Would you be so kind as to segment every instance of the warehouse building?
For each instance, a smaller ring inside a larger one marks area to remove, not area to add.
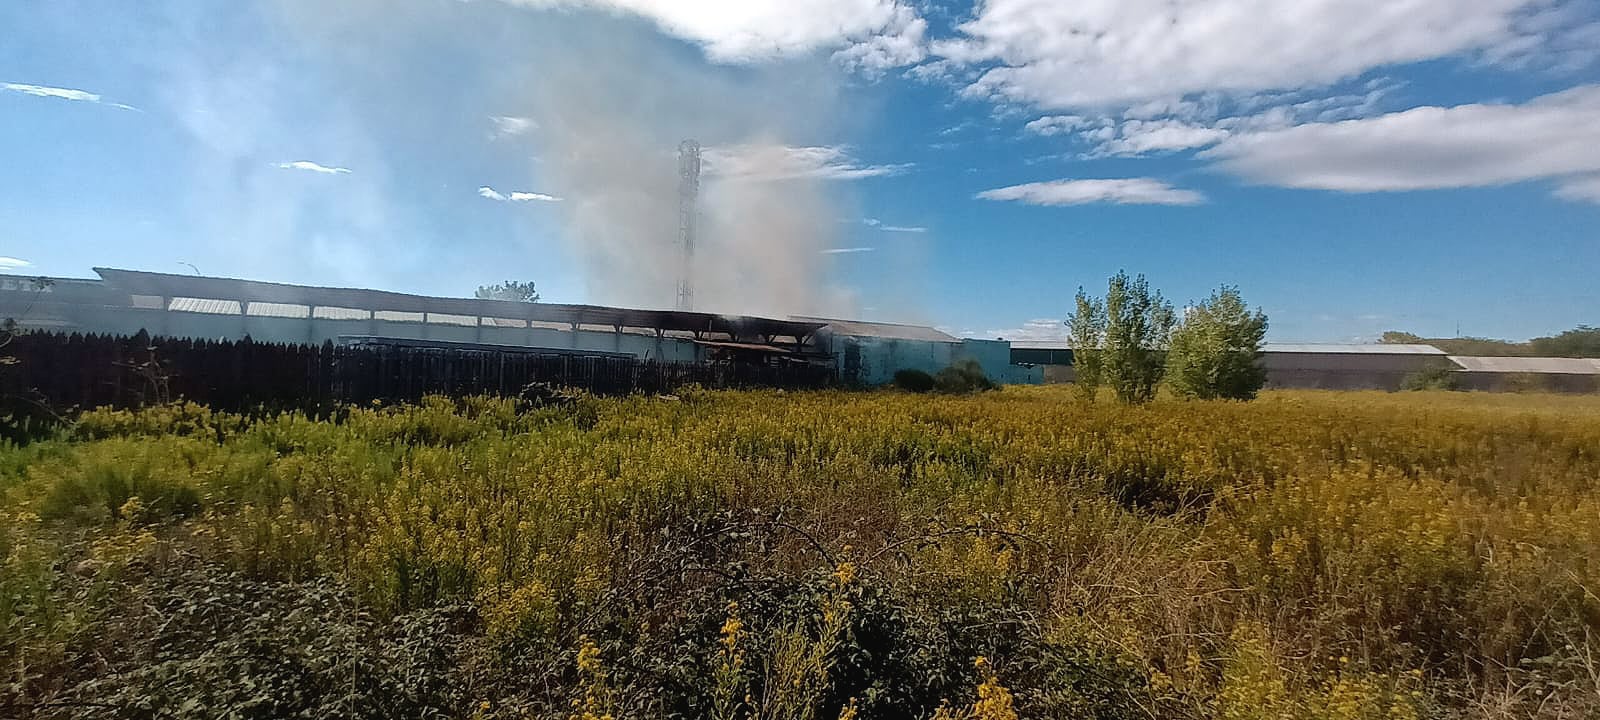
[[[435,297],[370,290],[305,286],[201,276],[96,268],[99,279],[50,279],[41,285],[25,277],[0,278],[0,317],[14,318],[23,328],[132,336],[143,329],[152,335],[299,344],[404,343],[530,349],[545,353],[631,356],[644,360],[677,363],[801,363],[833,366],[844,383],[874,385],[888,382],[896,370],[910,368],[933,372],[968,358],[977,361],[991,378],[1003,382],[1040,382],[1041,371],[1012,366],[1008,342],[963,340],[929,327],[819,318],[778,319],[684,311],[644,310],[585,305]]]
[[[920,370],[931,374],[957,363],[969,360],[977,362],[991,379],[1006,384],[1038,384],[1043,382],[1043,369],[1036,366],[1015,364],[1012,345],[1006,341],[958,338],[935,328],[902,324],[799,317],[794,319],[821,324],[820,345],[828,354],[837,359],[841,379],[850,384],[873,386],[890,383],[895,372],[904,369]]]
[[[1408,377],[1433,367],[1449,368],[1446,354],[1434,346],[1418,344],[1338,344],[1268,343],[1263,346],[1262,362],[1267,371],[1267,387],[1351,390],[1371,389],[1384,390],[1399,390]]]
[[[1585,358],[1505,357],[1449,356],[1449,360],[1460,369],[1453,374],[1456,387],[1465,390],[1500,391],[1538,391],[1579,393],[1600,392],[1600,359]]]

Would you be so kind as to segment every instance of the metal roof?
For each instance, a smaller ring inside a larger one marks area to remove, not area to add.
[[[822,323],[835,334],[856,337],[866,337],[946,343],[960,343],[959,339],[946,333],[931,327],[890,323],[833,319],[814,317],[793,316],[795,320]]]
[[[1448,356],[1450,360],[1467,372],[1555,374],[1600,375],[1600,359],[1580,358],[1519,357]]]
[[[775,336],[807,337],[826,323],[801,320],[785,320],[695,312],[633,309],[586,305],[436,297],[372,290],[307,286],[223,278],[102,268],[93,268],[108,284],[127,293],[230,301],[236,306],[240,301],[328,306],[363,310],[505,318],[568,324],[722,333],[741,338]]]
[[[1065,341],[1011,341],[1011,349],[1016,350],[1069,350],[1073,347]]]
[[[1413,355],[1430,355],[1445,356],[1443,351],[1430,345],[1420,344],[1343,344],[1321,343],[1264,343],[1262,351],[1266,353],[1333,354]]]
[[[205,298],[181,297],[172,297],[167,307],[169,311],[215,314],[241,315],[242,311],[240,301]]]

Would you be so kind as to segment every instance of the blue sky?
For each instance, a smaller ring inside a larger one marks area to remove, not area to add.
[[[1527,338],[1600,319],[1600,5],[1589,0],[1353,0],[1283,3],[1254,0],[989,0],[975,4],[897,0],[265,0],[261,2],[18,0],[0,8],[0,268],[16,273],[85,277],[95,265],[452,295],[506,278],[535,280],[548,300],[670,307],[677,275],[675,146],[689,136],[705,145],[696,305],[722,312],[842,314],[934,324],[964,335],[1053,338],[1079,284],[1098,289],[1118,268],[1145,274],[1179,304],[1228,282],[1269,313],[1274,341],[1370,339],[1385,329]]]

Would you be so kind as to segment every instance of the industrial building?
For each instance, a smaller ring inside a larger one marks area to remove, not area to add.
[[[1506,391],[1535,390],[1557,392],[1600,392],[1600,359],[1586,358],[1449,356],[1449,360],[1460,369],[1454,376],[1457,388],[1467,390]]]
[[[873,385],[888,383],[895,371],[906,368],[935,372],[961,360],[976,360],[991,378],[1006,383],[1041,383],[1040,369],[1011,365],[1009,342],[959,339],[929,327],[819,318],[776,319],[676,310],[644,310],[585,305],[435,297],[371,290],[306,286],[202,276],[94,268],[100,279],[50,278],[42,285],[23,277],[0,278],[0,317],[11,317],[23,328],[69,332],[133,335],[143,329],[152,335],[302,344],[357,344],[377,341],[486,346],[572,354],[621,355],[669,363],[802,363],[831,365],[843,383]]]
[[[1302,344],[1268,343],[1263,346],[1261,363],[1267,369],[1267,388],[1364,389],[1398,390],[1406,377],[1434,365],[1448,365],[1446,354],[1437,348],[1425,345],[1375,344]],[[1074,376],[1072,372],[1073,350],[1063,342],[1020,342],[1012,344],[1012,362],[1040,366],[1044,383],[1071,382]]]
[[[1452,356],[1429,344],[1351,344],[1265,343],[1260,358],[1267,372],[1267,388],[1335,389],[1342,390],[1400,390],[1408,377],[1424,371],[1446,371],[1457,389],[1490,391],[1539,390],[1558,392],[1600,392],[1600,359]],[[1044,383],[1072,383],[1073,349],[1061,342],[1012,342],[1011,362],[1041,368]]]

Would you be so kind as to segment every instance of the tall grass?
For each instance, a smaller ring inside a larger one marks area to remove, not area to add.
[[[508,400],[432,398],[415,406],[353,408],[331,423],[291,414],[251,421],[189,405],[84,414],[71,437],[0,450],[2,708],[32,716],[215,716],[248,708],[351,716],[558,717],[978,717],[1004,710],[1025,717],[1584,717],[1600,709],[1600,399],[1576,397],[1270,392],[1254,403],[1160,401],[1136,408],[1079,402],[1064,388],[1013,388],[977,396],[693,391],[678,399],[628,398],[530,410]],[[216,687],[279,687],[301,688],[264,697],[213,692]]]

